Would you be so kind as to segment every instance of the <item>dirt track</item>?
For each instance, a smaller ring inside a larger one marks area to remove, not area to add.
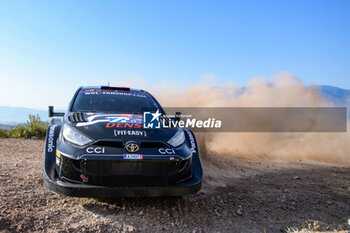
[[[7,139],[0,139],[0,231],[8,232],[27,231],[98,232],[169,232],[283,232],[290,228],[315,228],[319,230],[350,229],[347,222],[350,217],[350,168],[342,166],[307,162],[257,162],[244,160],[221,158],[203,159],[205,176],[203,188],[199,193],[181,198],[151,198],[105,199],[73,198],[63,197],[49,192],[42,187],[42,154],[44,141],[38,140]]]

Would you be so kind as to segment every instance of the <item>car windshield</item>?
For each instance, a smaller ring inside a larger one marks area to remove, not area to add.
[[[157,104],[148,94],[140,92],[119,90],[91,89],[83,89],[79,91],[79,92],[75,100],[71,111],[90,112],[97,112],[102,113],[106,112],[111,113],[120,113],[141,114],[145,111],[155,111],[159,108]]]

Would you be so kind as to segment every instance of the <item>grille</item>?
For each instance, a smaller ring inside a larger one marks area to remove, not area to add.
[[[165,143],[161,142],[141,142],[141,148],[158,148],[167,147],[167,145]]]
[[[149,176],[153,176],[162,175],[163,170],[171,165],[175,165],[175,162],[171,163],[167,161],[166,162],[138,161],[124,161],[116,160],[118,161],[102,160],[89,160],[87,161],[82,161],[81,167],[83,171],[87,174],[94,175],[100,175],[104,176],[113,175],[130,175]]]
[[[121,141],[106,141],[102,140],[102,141],[95,142],[94,145],[99,146],[109,147],[122,148],[124,147],[124,143]],[[165,143],[161,142],[150,142],[144,141],[140,143],[140,147],[143,148],[158,148],[167,147],[167,145]]]
[[[191,159],[179,162],[166,160],[162,161],[124,161],[118,160],[114,161],[108,160],[94,160],[82,161],[80,166],[83,174],[90,178],[88,183],[98,185],[153,185],[157,184],[159,185],[173,183],[190,175],[191,173]]]
[[[123,142],[119,141],[99,141],[93,144],[97,146],[110,147],[123,148],[124,146]]]
[[[136,161],[118,160],[75,160],[61,155],[61,166],[59,170],[59,176],[75,182],[82,182],[80,175],[83,174],[88,178],[88,184],[98,185],[115,186],[124,185],[129,186],[140,185],[144,186],[153,185],[163,185],[176,183],[190,177],[191,176],[192,158],[180,161],[160,160],[140,160]]]

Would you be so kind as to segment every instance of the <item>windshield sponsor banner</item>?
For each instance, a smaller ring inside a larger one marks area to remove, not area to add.
[[[173,107],[164,109],[167,114],[161,114],[160,110],[153,112],[144,112],[143,123],[144,129],[155,129],[177,127],[190,129],[197,132],[346,132],[347,124],[346,107],[336,107],[328,108],[324,107],[306,108],[256,108],[212,107]]]
[[[136,92],[129,91],[113,90],[115,91],[109,90],[104,90],[94,89],[90,89],[88,90],[83,90],[79,92],[79,94],[90,95],[112,95],[127,96],[143,98],[147,98],[147,96],[143,94],[136,93]]]

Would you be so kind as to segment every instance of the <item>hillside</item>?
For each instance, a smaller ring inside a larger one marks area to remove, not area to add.
[[[29,114],[31,114],[35,115],[39,114],[40,118],[45,121],[49,119],[48,116],[48,112],[44,110],[31,109],[31,108],[18,107],[0,106],[0,126],[1,124],[8,125],[16,125],[16,123],[23,123],[27,121],[28,119]]]

